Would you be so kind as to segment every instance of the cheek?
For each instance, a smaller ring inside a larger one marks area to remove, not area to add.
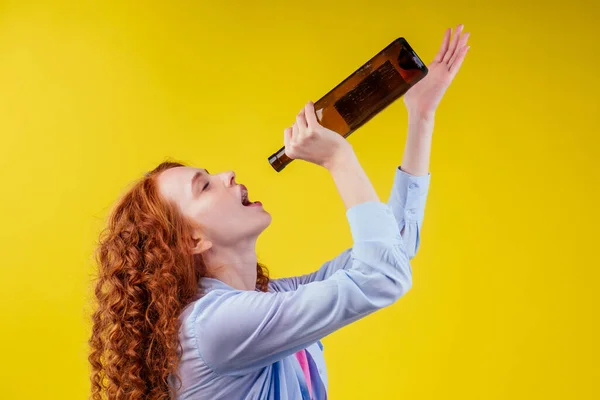
[[[215,233],[220,232],[229,231],[237,226],[237,222],[243,217],[243,212],[245,211],[242,206],[237,204],[230,199],[222,199],[208,202],[202,205],[202,209],[199,210],[198,215],[199,223],[208,231]]]

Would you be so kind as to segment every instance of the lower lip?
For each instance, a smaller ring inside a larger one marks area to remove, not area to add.
[[[263,204],[259,201],[257,201],[249,205],[247,206],[249,207],[261,207],[262,205]]]

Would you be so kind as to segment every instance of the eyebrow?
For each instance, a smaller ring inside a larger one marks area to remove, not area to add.
[[[194,175],[191,181],[190,185],[190,189],[193,197],[197,196],[196,195],[194,191],[195,185],[197,180],[201,178],[203,174],[202,171],[197,171]],[[204,173],[206,173],[208,176],[209,172],[205,169],[203,169]]]

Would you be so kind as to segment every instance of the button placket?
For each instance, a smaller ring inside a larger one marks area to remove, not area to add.
[[[415,217],[417,212],[416,208],[413,207],[418,196],[417,187],[419,186],[413,182],[409,184],[407,194],[405,214],[405,218],[408,220],[413,220]]]

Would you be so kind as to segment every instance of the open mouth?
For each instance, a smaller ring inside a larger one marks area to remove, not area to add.
[[[243,206],[261,205],[261,203],[257,201],[258,202],[253,202],[249,200],[247,188],[243,185],[239,185],[241,186],[241,202]]]
[[[247,206],[251,204],[250,200],[249,202],[248,193],[246,191],[242,191],[242,200],[241,198],[242,205]]]
[[[246,187],[244,185],[240,185],[241,187],[241,201],[242,205],[247,206],[252,204],[252,203],[249,199],[248,195],[248,191]]]

